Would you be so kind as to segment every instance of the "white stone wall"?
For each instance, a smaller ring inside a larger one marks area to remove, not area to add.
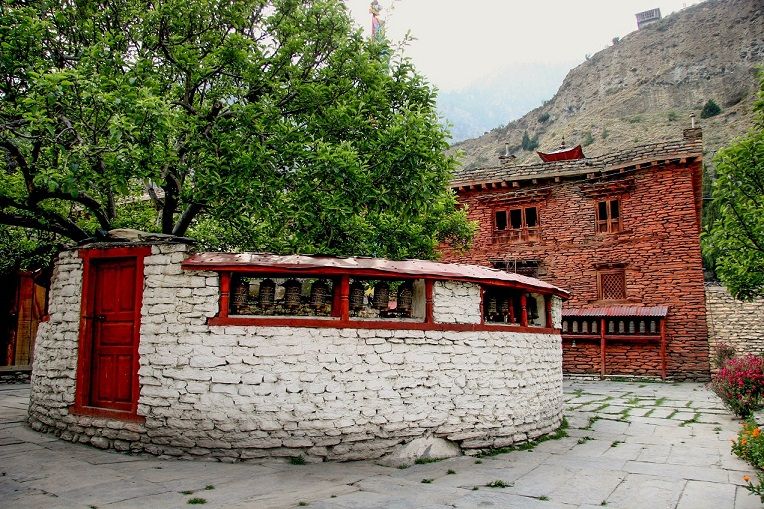
[[[49,291],[49,320],[40,323],[37,334],[32,371],[31,386],[30,415],[34,415],[39,422],[38,426],[43,425],[65,430],[77,420],[68,415],[68,407],[74,403],[79,333],[82,272],[82,261],[78,256],[76,251],[64,251],[59,256],[54,268]]]
[[[303,456],[310,460],[343,460],[380,457],[401,443],[423,435],[450,439],[466,450],[501,447],[550,432],[558,426],[563,413],[560,335],[521,333],[228,326],[210,326],[205,322],[218,311],[218,274],[180,270],[186,247],[181,245],[153,246],[152,255],[146,258],[140,346],[140,395],[138,413],[146,417],[143,425],[67,414],[66,407],[73,402],[78,330],[81,265],[73,253],[63,254],[54,279],[50,322],[44,324],[38,338],[30,418],[33,428],[58,433],[64,438],[106,447],[180,457],[214,457],[227,462],[265,456]],[[479,293],[472,284],[436,284],[434,303],[438,319],[460,321],[459,314],[466,313],[479,317]]]
[[[552,327],[557,329],[561,329],[562,325],[562,312],[563,302],[561,298],[557,296],[552,296]]]
[[[723,286],[707,286],[706,291],[706,304],[710,358],[712,371],[718,370],[713,361],[716,347],[720,343],[726,343],[735,347],[738,354],[750,353],[760,355],[764,355],[764,298],[755,299],[748,302],[736,300]]]
[[[436,281],[433,286],[433,318],[436,323],[481,323],[480,300],[480,285],[456,281]]]

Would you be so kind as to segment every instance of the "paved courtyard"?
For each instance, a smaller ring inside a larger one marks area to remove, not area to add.
[[[758,499],[744,490],[742,476],[754,474],[748,465],[730,454],[730,441],[740,425],[702,384],[676,384],[570,381],[565,383],[566,416],[569,422],[568,437],[543,442],[531,450],[520,450],[484,458],[462,457],[399,469],[363,462],[334,464],[300,465],[272,461],[232,464],[162,460],[145,456],[130,456],[59,441],[24,426],[29,389],[26,385],[0,385],[0,508],[178,508],[205,501],[203,507],[248,508],[280,508],[305,506],[315,508],[541,508],[616,508],[741,509],[762,507]]]

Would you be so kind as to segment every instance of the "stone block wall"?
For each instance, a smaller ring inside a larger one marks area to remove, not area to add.
[[[755,299],[748,302],[736,300],[723,286],[712,285],[706,287],[707,318],[709,341],[709,356],[713,359],[716,346],[721,343],[726,343],[734,347],[738,354],[750,353],[764,356],[764,298]],[[712,365],[712,370],[716,372],[716,366]]]
[[[218,310],[219,279],[216,273],[180,270],[187,248],[182,245],[155,245],[146,260],[139,351],[140,356],[138,413],[145,422],[130,422],[69,414],[68,407],[74,402],[82,267],[75,251],[60,255],[51,290],[51,319],[39,329],[29,421],[36,430],[52,432],[70,441],[88,442],[98,447],[176,457],[211,457],[227,462],[253,458],[302,455],[310,461],[376,458],[391,452],[398,445],[421,436],[445,438],[467,451],[504,446],[550,432],[559,426],[563,412],[560,334],[530,332],[235,326],[211,326],[206,323]],[[433,303],[440,319],[459,322],[458,314],[479,312],[479,287],[470,284],[437,284]],[[555,299],[553,313],[557,323],[562,301]]]
[[[433,293],[433,317],[436,322],[443,323],[481,323],[480,298],[480,287],[476,285],[457,281],[438,281],[434,284]],[[464,305],[470,305],[466,309]]]

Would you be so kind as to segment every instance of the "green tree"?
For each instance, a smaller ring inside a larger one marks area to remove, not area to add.
[[[438,124],[433,89],[407,60],[393,55],[386,42],[368,41],[353,26],[340,0],[165,0],[147,3],[134,0],[90,1],[10,0],[0,6],[0,224],[45,232],[77,242],[115,227],[134,227],[197,237],[213,247],[336,254],[432,257],[439,242],[467,243],[473,230],[447,186],[456,162],[444,154],[448,135]]]
[[[716,180],[713,185],[712,201],[710,206],[714,208],[714,220],[702,236],[705,259],[714,261],[716,273],[725,284],[732,294],[739,298],[746,299],[764,295],[764,71],[760,76],[760,89],[755,107],[756,117],[754,128],[743,138],[720,150],[714,159],[716,170]]]
[[[709,118],[717,115],[721,112],[721,108],[718,105],[713,99],[709,99],[705,104],[701,112],[700,117],[706,119],[704,118]]]

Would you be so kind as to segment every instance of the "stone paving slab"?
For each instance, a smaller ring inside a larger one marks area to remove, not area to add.
[[[324,509],[432,509],[493,507],[497,508],[592,509],[597,507],[666,509],[749,509],[763,507],[758,498],[745,491],[743,475],[754,475],[751,466],[731,454],[729,439],[735,437],[740,424],[703,385],[688,383],[649,383],[594,381],[566,381],[564,387],[568,437],[539,444],[531,451],[518,451],[480,458],[466,456],[400,469],[364,462],[298,465],[268,459],[237,464],[167,460],[146,456],[131,456],[66,442],[33,431],[24,425],[30,387],[21,385],[0,386],[0,506],[16,508],[186,508],[191,497],[205,498],[205,508],[292,508],[302,506]],[[486,485],[501,480],[505,487],[491,488]]]

